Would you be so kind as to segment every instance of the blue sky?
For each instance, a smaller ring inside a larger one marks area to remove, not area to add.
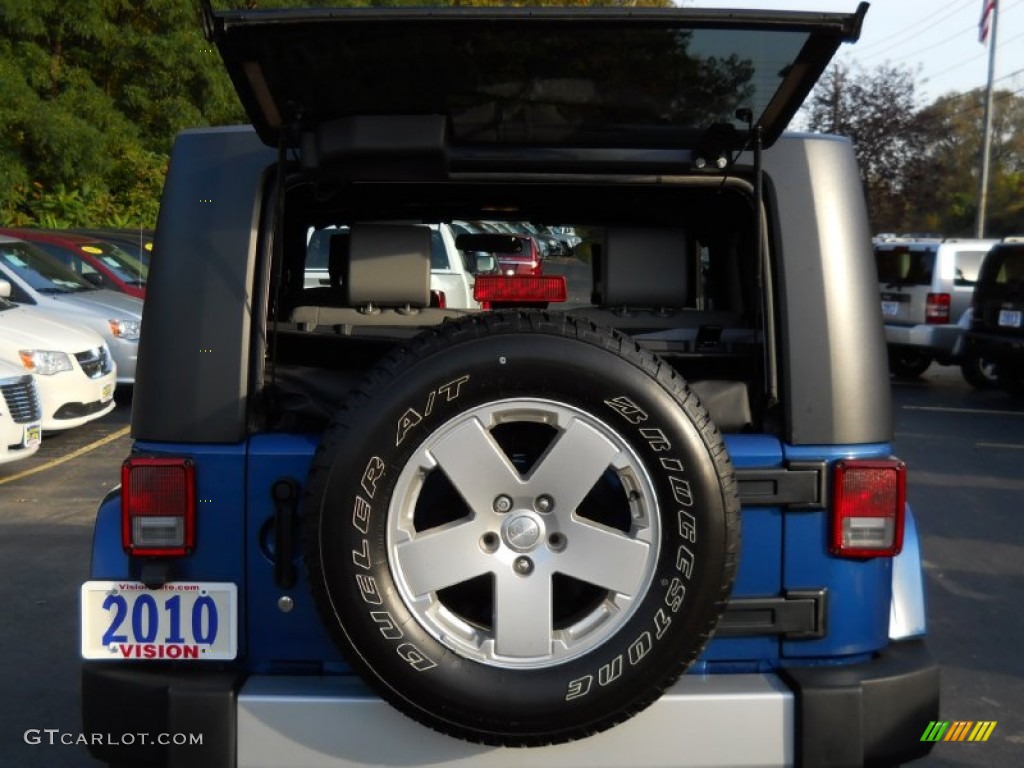
[[[978,25],[984,0],[873,0],[859,42],[841,47],[837,59],[871,70],[887,63],[906,66],[914,74],[918,101],[922,106],[951,91],[965,91],[985,86],[988,72],[988,46],[978,41]],[[1013,91],[1024,97],[1024,0],[999,0],[995,84],[997,88]],[[764,2],[749,0],[676,0],[678,5],[709,8],[717,7],[803,10],[852,12],[857,6],[857,0],[771,0]]]

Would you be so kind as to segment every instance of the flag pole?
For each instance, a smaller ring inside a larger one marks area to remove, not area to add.
[[[993,88],[995,68],[997,27],[998,17],[998,0],[992,1],[991,14],[988,72],[985,99],[984,121],[981,166],[978,197],[978,208],[975,232],[976,238],[984,238],[985,232],[991,146],[991,140],[993,116]],[[983,17],[983,24],[987,21]]]

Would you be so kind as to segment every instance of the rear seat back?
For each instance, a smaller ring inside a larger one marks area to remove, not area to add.
[[[747,382],[739,380],[708,378],[701,356],[718,353],[734,342],[748,342],[757,336],[757,331],[743,327],[738,313],[697,309],[690,283],[697,275],[695,245],[686,230],[671,228],[608,227],[603,246],[593,251],[593,307],[572,311],[605,325],[610,325],[631,334],[651,349],[669,355],[683,351],[691,356],[692,362],[685,364],[685,376],[723,432],[742,432],[751,428],[753,422]]]

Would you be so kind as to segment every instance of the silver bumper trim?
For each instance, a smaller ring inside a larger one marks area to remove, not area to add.
[[[609,730],[578,742],[530,749],[499,748],[469,743],[434,732],[399,713],[352,677],[250,677],[238,694],[238,768],[360,768],[444,766],[450,768],[697,768],[704,766],[785,766],[793,763],[795,719],[794,694],[774,675],[769,674],[686,675],[657,702],[632,719]]]

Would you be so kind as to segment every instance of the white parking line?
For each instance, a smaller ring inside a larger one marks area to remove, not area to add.
[[[961,408],[951,407],[927,406],[916,406],[904,405],[901,409],[908,410],[954,413],[973,414],[1002,415],[1009,416],[1024,417],[1024,411],[1017,411],[986,409]]]
[[[1011,449],[1024,450],[1024,444],[1010,444],[986,442],[976,442],[976,447],[980,448],[1003,449]]]
[[[93,450],[127,435],[131,427],[125,427],[99,440],[95,441],[65,455],[54,459],[40,466],[0,479],[0,486],[47,470],[85,454]]]

